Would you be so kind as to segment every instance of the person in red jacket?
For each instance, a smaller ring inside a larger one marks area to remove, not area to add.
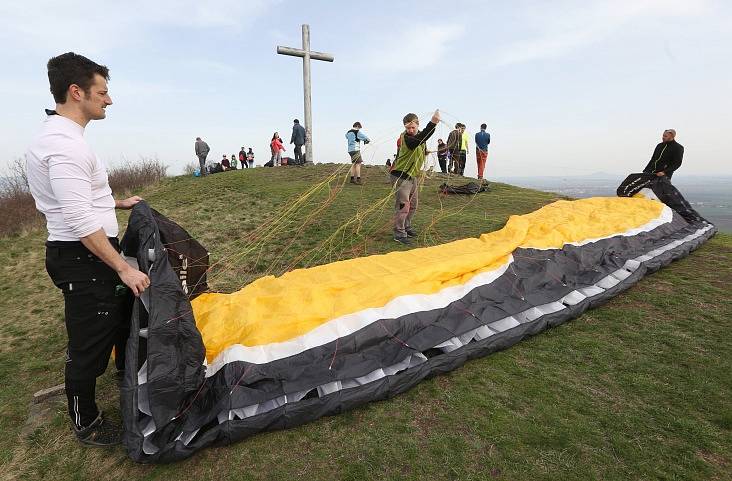
[[[282,152],[286,151],[280,139],[278,132],[274,132],[270,145],[272,154],[271,161],[274,167],[275,166],[281,165]]]

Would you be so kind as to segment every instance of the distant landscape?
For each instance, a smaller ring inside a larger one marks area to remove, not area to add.
[[[680,173],[672,179],[674,184],[699,213],[717,226],[721,232],[732,232],[732,176],[719,176],[715,177],[699,176],[685,176]],[[569,197],[582,198],[598,196],[615,196],[615,190],[624,177],[605,173],[598,173],[585,176],[570,176],[502,177],[494,179],[514,185],[562,194]]]

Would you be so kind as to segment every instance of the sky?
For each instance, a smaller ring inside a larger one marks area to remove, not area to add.
[[[303,120],[302,59],[275,54],[277,45],[301,48],[301,23],[311,25],[311,49],[332,54],[335,62],[312,61],[313,149],[316,162],[349,162],[344,134],[356,120],[373,142],[362,149],[366,164],[382,164],[394,151],[405,113],[415,112],[424,126],[436,108],[444,118],[430,144],[448,136],[450,123],[463,122],[472,136],[484,121],[492,138],[485,176],[584,175],[600,172],[622,175],[643,168],[664,129],[675,128],[686,153],[681,172],[690,175],[732,175],[726,135],[732,125],[732,2],[719,0],[511,1],[380,1],[360,2],[237,0],[202,1],[33,1],[0,3],[1,30],[0,85],[7,106],[0,120],[0,166],[22,155],[46,116],[42,109],[54,107],[44,66],[50,57],[72,50],[109,67],[112,104],[105,120],[90,123],[85,136],[99,157],[111,166],[145,157],[158,157],[174,175],[194,160],[194,137],[201,136],[211,146],[210,160],[239,151],[240,146],[253,147],[258,165],[269,159],[269,141],[276,130],[289,142],[293,118]],[[470,144],[467,173],[475,176],[474,144]]]

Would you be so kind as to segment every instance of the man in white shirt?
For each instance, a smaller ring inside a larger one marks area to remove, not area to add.
[[[48,74],[51,90],[56,103],[55,111],[46,110],[48,117],[26,153],[26,163],[29,186],[37,208],[46,218],[49,235],[46,245],[46,268],[54,284],[63,291],[68,342],[65,372],[65,383],[70,415],[77,438],[84,444],[107,445],[120,443],[121,428],[105,420],[95,401],[96,378],[105,371],[113,345],[118,358],[124,356],[124,343],[129,327],[129,291],[138,297],[151,281],[145,274],[127,264],[119,252],[118,229],[115,208],[129,209],[142,199],[136,196],[116,201],[109,186],[106,168],[84,140],[84,130],[89,121],[104,119],[106,107],[112,104],[107,87],[108,69],[80,55],[70,52],[48,60]],[[118,369],[125,365],[118,363]]]

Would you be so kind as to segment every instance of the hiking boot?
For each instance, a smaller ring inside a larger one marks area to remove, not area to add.
[[[363,185],[363,184],[360,178],[357,178],[355,182],[355,184],[359,185]]]
[[[94,446],[113,446],[121,443],[122,430],[121,427],[104,420],[103,413],[100,411],[96,419],[88,426],[79,430],[74,426],[72,427],[77,438],[82,444]]]
[[[404,245],[410,246],[412,244],[411,240],[408,237],[404,236],[406,237],[395,236],[394,239],[395,241]]]
[[[417,231],[413,230],[415,229],[408,228],[406,231],[407,237],[412,238],[417,237],[418,235]]]
[[[350,179],[350,183],[352,184],[356,184],[356,182],[354,178],[352,176]]]

